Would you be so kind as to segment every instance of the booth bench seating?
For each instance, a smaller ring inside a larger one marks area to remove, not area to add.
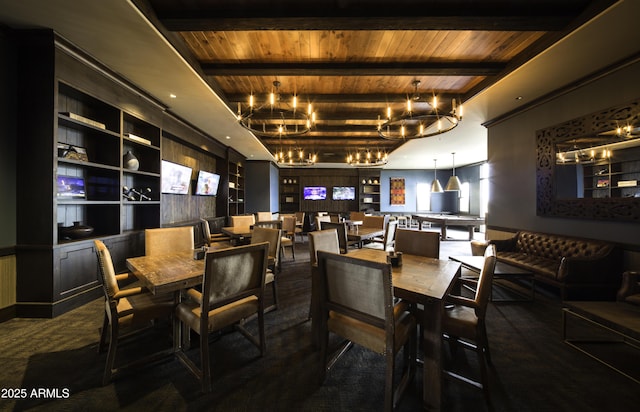
[[[533,272],[535,281],[548,284],[560,288],[562,300],[615,300],[617,292],[621,285],[622,267],[622,251],[611,243],[595,240],[526,231],[520,231],[511,238],[502,240],[491,240],[486,242],[496,245],[497,260]]]

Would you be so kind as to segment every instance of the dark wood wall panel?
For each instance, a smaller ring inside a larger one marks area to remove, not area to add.
[[[324,211],[329,212],[341,213],[358,210],[358,205],[357,198],[353,201],[335,201],[331,200],[332,188],[335,186],[354,186],[358,192],[358,173],[357,169],[283,169],[280,169],[280,176],[281,180],[285,177],[297,177],[300,184],[300,207],[301,211],[310,212]],[[325,186],[327,189],[327,199],[314,201],[302,199],[302,193],[304,186]]]
[[[198,171],[202,170],[217,173],[217,158],[208,153],[186,145],[175,137],[165,133],[162,140],[162,158],[166,160],[192,168],[191,186],[189,194],[183,195],[163,194],[161,202],[161,226],[196,220],[202,217],[211,217],[216,216],[216,196],[197,196],[193,194]]]

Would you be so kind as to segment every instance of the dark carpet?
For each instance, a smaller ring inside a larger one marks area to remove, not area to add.
[[[210,345],[212,354],[213,392],[201,394],[199,383],[180,362],[171,358],[119,378],[108,386],[100,385],[106,355],[97,353],[98,331],[102,321],[103,300],[99,299],[55,319],[14,319],[0,324],[0,385],[3,397],[0,401],[0,410],[94,411],[133,410],[288,411],[382,411],[384,380],[384,358],[356,346],[340,359],[322,386],[317,384],[318,356],[311,344],[309,315],[310,279],[307,243],[296,246],[296,262],[287,255],[278,278],[280,308],[266,315],[267,355],[260,359],[257,349],[237,333],[225,333],[212,338]],[[490,372],[492,399],[495,411],[636,411],[640,401],[640,387],[632,381],[563,343],[561,339],[561,304],[556,291],[538,288],[535,302],[503,302],[490,304],[488,312],[488,332],[494,365]],[[488,411],[481,390],[458,382],[444,380],[443,411]],[[123,346],[122,357],[134,357],[152,348],[169,345],[168,326],[160,324],[139,341]],[[474,352],[459,351],[454,359],[445,348],[446,366],[479,377]],[[399,411],[421,411],[422,376],[419,368],[417,375],[398,407]],[[467,241],[442,242],[441,257],[446,259],[449,255],[471,254]],[[25,389],[21,399],[7,399],[11,389]],[[640,350],[619,352],[638,360]],[[508,296],[511,292],[496,287],[494,296]],[[614,345],[609,355],[616,359],[617,350]],[[197,357],[197,348],[192,348],[193,356]]]

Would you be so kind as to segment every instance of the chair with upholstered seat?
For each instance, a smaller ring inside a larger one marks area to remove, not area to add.
[[[365,245],[370,248],[381,249],[385,251],[393,251],[395,242],[396,232],[398,221],[396,220],[390,220],[386,225],[383,237],[377,237],[373,238],[371,242]]]
[[[313,322],[318,322],[320,310],[319,293],[320,287],[317,260],[317,255],[318,251],[325,251],[333,253],[341,253],[340,249],[338,235],[335,229],[327,229],[323,230],[317,230],[309,233],[309,247],[312,287],[312,291],[308,319],[313,319]],[[313,327],[314,335],[312,338],[315,346],[320,347],[320,337],[315,332],[319,331],[319,328]]]
[[[354,343],[383,355],[386,359],[384,411],[392,411],[415,373],[416,339],[416,321],[403,300],[394,305],[393,289],[390,264],[371,261],[323,251],[318,251],[318,270],[320,279],[321,301],[320,321],[321,325],[321,362],[320,381],[324,383],[327,373],[343,353]],[[403,375],[399,381],[398,388],[394,392],[395,358],[403,347],[404,362]],[[335,352],[329,360],[329,333],[337,335],[347,340]]]
[[[348,252],[349,247],[354,247],[359,243],[356,241],[348,241],[348,224],[345,222],[340,223],[328,222],[323,222],[322,225],[323,230],[334,229],[337,231],[340,253],[344,254]]]
[[[207,245],[208,246],[217,249],[227,247],[231,247],[230,237],[227,236],[221,233],[212,233],[210,227],[209,220],[202,218],[201,220],[203,233],[203,237]]]
[[[264,327],[264,294],[269,245],[265,242],[255,244],[213,251],[205,255],[205,271],[202,292],[192,289],[187,292],[189,299],[177,306],[175,314],[183,326],[183,336],[187,336],[193,329],[200,337],[200,366],[190,359],[182,348],[176,355],[200,381],[204,392],[211,391],[211,371],[208,334],[233,326],[258,348],[262,357],[266,350]],[[258,339],[244,327],[244,322],[257,314],[258,323]]]
[[[363,222],[366,215],[364,212],[355,211],[351,211],[349,215],[349,219],[352,221],[358,221]]]
[[[163,254],[194,251],[194,235],[193,226],[183,226],[181,227],[171,227],[163,228],[145,229],[145,255],[149,256]]]
[[[373,228],[384,230],[389,220],[389,215],[377,216],[368,216],[368,215],[364,217],[362,227]]]
[[[282,224],[282,233],[281,246],[284,257],[284,252],[286,248],[290,248],[291,250],[293,260],[295,260],[295,239],[296,223],[295,216],[283,216],[281,220]]]
[[[304,242],[304,236],[306,233],[305,224],[306,214],[305,212],[297,211],[299,212],[295,212],[296,224],[294,240],[295,241],[297,236],[300,236],[301,242]]]
[[[324,223],[330,223],[332,218],[328,215],[324,215],[322,216],[316,216],[315,219],[315,224],[316,230],[323,230],[324,228]]]
[[[251,244],[256,244],[266,242],[269,244],[268,253],[268,260],[266,278],[266,284],[271,284],[273,295],[273,304],[265,309],[265,311],[270,311],[276,309],[278,304],[278,300],[276,276],[275,273],[279,265],[279,261],[281,246],[282,231],[279,229],[269,228],[257,226],[252,230]]]
[[[94,240],[105,299],[105,313],[98,350],[103,353],[108,339],[109,343],[105,368],[103,375],[103,385],[108,384],[115,375],[138,366],[143,363],[152,361],[165,353],[154,353],[142,358],[138,358],[132,363],[115,367],[116,355],[119,340],[125,336],[130,336],[141,327],[150,325],[155,319],[170,319],[173,313],[174,305],[173,295],[165,295],[155,296],[143,287],[132,287],[125,289],[120,289],[118,282],[127,280],[132,276],[128,273],[116,275],[110,252],[102,241]],[[129,331],[129,334],[122,333]]]
[[[230,216],[230,223],[232,227],[249,227],[253,226],[256,222],[255,217],[252,213],[251,215],[238,215]]]
[[[496,260],[495,246],[491,245],[485,250],[484,264],[477,280],[472,281],[476,289],[474,297],[470,298],[454,295],[448,295],[445,301],[454,305],[452,309],[448,309],[444,311],[442,322],[442,332],[449,341],[451,350],[455,357],[458,344],[474,349],[478,356],[481,375],[481,382],[476,382],[469,378],[449,370],[443,370],[445,376],[468,383],[483,390],[487,404],[491,404],[488,382],[487,366],[492,364],[490,355],[488,339],[486,329],[486,311],[491,293],[492,283]],[[467,279],[459,278],[458,282],[465,283]]]
[[[434,258],[438,259],[440,256],[440,234],[437,232],[431,232],[407,229],[399,229],[396,231],[395,242],[395,251],[408,254]]]
[[[265,211],[263,212],[257,212],[256,214],[257,218],[257,222],[270,221],[275,220],[273,219],[273,215],[271,212],[267,212]]]

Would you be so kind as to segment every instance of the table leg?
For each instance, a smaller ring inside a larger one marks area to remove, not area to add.
[[[443,302],[438,300],[432,300],[424,305],[423,324],[423,409],[429,411],[439,411],[441,407],[442,381],[442,340],[441,325],[443,313]]]
[[[447,240],[447,228],[446,223],[443,222],[441,226],[441,240]]]
[[[468,227],[469,231],[469,238],[470,242],[472,239],[473,241],[474,231],[475,226],[470,226]]]
[[[174,313],[173,320],[173,349],[174,353],[178,352],[182,347],[183,342],[182,341],[182,330],[180,321]],[[177,290],[179,291],[174,292],[174,300],[176,307],[180,304],[181,300],[181,290]]]

